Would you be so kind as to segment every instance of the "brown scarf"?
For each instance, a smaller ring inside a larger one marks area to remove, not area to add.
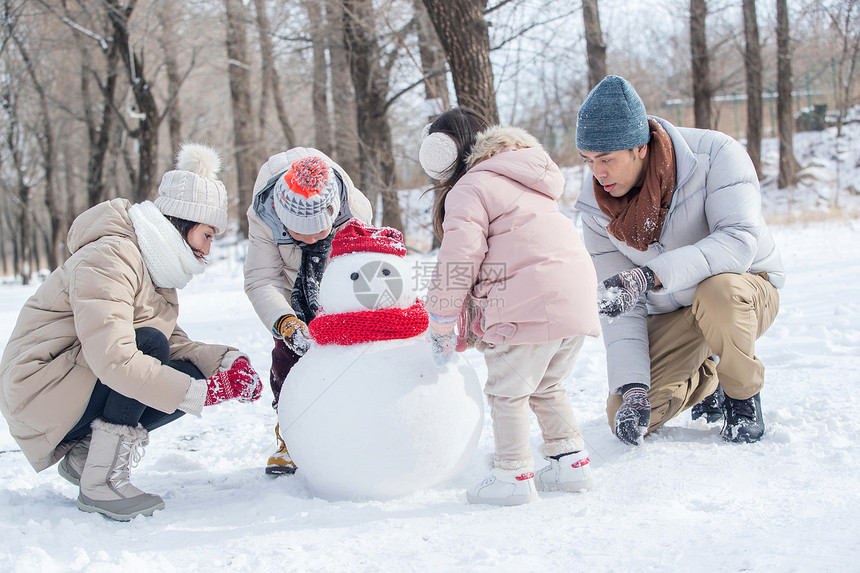
[[[670,136],[660,124],[649,118],[650,138],[648,145],[649,160],[643,185],[640,189],[634,188],[623,196],[617,198],[604,191],[597,179],[593,178],[595,198],[599,207],[611,220],[607,227],[609,233],[637,250],[646,251],[649,245],[659,240],[662,229],[674,191],[676,180],[676,167],[674,150]]]

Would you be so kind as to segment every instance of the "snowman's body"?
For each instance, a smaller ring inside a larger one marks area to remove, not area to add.
[[[476,447],[483,424],[483,396],[476,372],[464,358],[455,355],[443,369],[434,364],[429,343],[423,332],[411,337],[346,344],[315,344],[290,371],[279,398],[279,427],[300,473],[316,493],[328,498],[390,498],[446,482],[465,466]],[[399,309],[416,308],[409,262],[396,255],[360,252],[339,256],[331,260],[320,284],[321,324],[326,317],[346,317],[341,330],[366,331],[367,318],[378,316],[372,310],[399,313]],[[384,330],[388,324],[373,324]]]

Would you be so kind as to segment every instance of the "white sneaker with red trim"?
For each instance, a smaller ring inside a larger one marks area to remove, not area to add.
[[[467,492],[467,501],[472,504],[511,505],[519,505],[535,501],[538,499],[533,470],[505,470],[493,467],[489,476]]]
[[[593,487],[593,477],[587,450],[582,450],[561,456],[557,459],[548,457],[549,464],[537,472],[535,479],[537,489],[543,491],[584,491]]]

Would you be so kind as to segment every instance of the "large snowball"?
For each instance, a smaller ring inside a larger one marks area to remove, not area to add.
[[[347,346],[314,345],[291,371],[284,384],[279,401],[280,430],[299,472],[318,495],[331,499],[387,498],[442,484],[461,470],[474,452],[483,424],[483,405],[482,390],[475,371],[465,359],[457,355],[443,368],[437,367],[431,357],[430,343],[421,336],[408,339]]]
[[[416,293],[412,277],[413,273],[409,260],[397,256],[370,252],[360,252],[340,256],[332,259],[326,269],[320,285],[319,300],[326,314],[336,314],[397,307],[406,308],[415,303]]]

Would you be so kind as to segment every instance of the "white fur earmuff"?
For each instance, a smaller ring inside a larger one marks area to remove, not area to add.
[[[453,138],[442,132],[428,133],[431,124],[427,124],[422,131],[422,141],[419,151],[419,161],[426,174],[434,180],[445,181],[452,176],[456,168],[458,160],[458,150],[457,145]]]

